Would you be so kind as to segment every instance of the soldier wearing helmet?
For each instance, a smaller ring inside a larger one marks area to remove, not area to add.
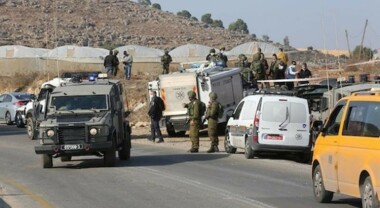
[[[167,49],[165,49],[164,54],[161,58],[161,62],[163,69],[162,74],[168,74],[169,72],[170,63],[172,62],[172,58],[169,54],[169,50]]]
[[[199,127],[201,118],[200,111],[200,101],[196,98],[196,94],[193,90],[188,92],[188,97],[190,101],[190,102],[186,104],[184,102],[183,106],[187,109],[187,113],[189,121],[190,128],[189,129],[189,136],[192,144],[190,150],[189,148],[188,152],[193,153],[195,153],[199,151]]]
[[[207,109],[206,118],[208,121],[208,134],[210,138],[211,144],[210,149],[206,152],[208,153],[219,152],[218,143],[219,143],[217,131],[219,112],[219,103],[217,100],[217,94],[213,92],[212,91],[209,95],[210,100]]]
[[[211,50],[210,48],[210,53],[206,56],[206,60],[210,62],[214,62],[218,61],[218,55],[217,55],[215,50],[213,47]]]

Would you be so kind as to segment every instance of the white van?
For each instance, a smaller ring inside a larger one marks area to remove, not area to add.
[[[310,132],[310,118],[307,100],[301,98],[283,95],[259,94],[245,97],[237,106],[232,116],[228,121],[226,131],[225,142],[224,146],[227,153],[235,153],[237,148],[245,149],[245,157],[248,159],[255,157],[259,152],[286,152],[297,153],[300,161],[307,162],[310,158],[311,147]]]

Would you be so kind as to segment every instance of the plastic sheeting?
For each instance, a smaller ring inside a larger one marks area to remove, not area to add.
[[[5,46],[0,46],[0,59],[11,58],[36,58],[44,56],[44,54],[48,52],[49,51],[48,49],[36,48],[31,48],[23,46],[15,45],[9,45]]]
[[[118,56],[120,60],[124,57],[123,52],[126,51],[130,54],[132,55],[134,63],[135,62],[159,62],[161,61],[161,57],[164,53],[162,50],[158,49],[135,45],[125,45],[127,46],[122,46],[115,49],[119,51],[119,52]]]
[[[105,49],[101,48],[84,47],[76,46],[62,46],[53,49],[48,52],[49,53],[44,54],[44,58],[51,59],[55,59],[67,61],[86,63],[103,63],[104,59],[109,53],[109,51]]]
[[[244,54],[248,57],[250,57],[254,54],[257,53],[257,49],[260,48],[266,57],[270,57],[273,53],[277,53],[279,49],[278,47],[277,47],[272,44],[263,42],[249,42],[237,46],[228,52],[227,53],[229,57],[229,59],[233,58],[237,58],[239,54]]]
[[[211,47],[202,45],[194,44],[188,44],[177,47],[168,53],[173,57],[173,62],[186,62],[201,61],[206,60],[206,56],[209,54]],[[215,52],[218,52],[217,48]]]

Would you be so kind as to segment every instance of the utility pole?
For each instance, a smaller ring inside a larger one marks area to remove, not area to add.
[[[366,21],[364,29],[362,38],[360,48],[359,56],[359,60],[361,60],[361,56],[363,48],[363,44],[365,36],[365,34],[368,22],[368,19],[366,19]]]
[[[349,58],[352,58],[352,56],[349,43],[348,34],[347,30],[345,30],[347,43],[349,54]]]

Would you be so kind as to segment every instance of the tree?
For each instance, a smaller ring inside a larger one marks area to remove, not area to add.
[[[160,4],[156,3],[155,3],[151,5],[153,6],[152,7],[156,9],[161,10],[161,8]]]
[[[313,51],[313,46],[309,46],[308,48],[307,46],[307,51]]]
[[[213,20],[212,26],[215,27],[217,27],[224,28],[222,20]]]
[[[193,16],[192,15],[191,20],[195,21],[199,21],[198,18],[197,18]]]
[[[253,39],[257,39],[257,35],[255,34],[251,34],[251,36]]]
[[[267,35],[262,35],[262,38],[264,42],[270,42],[270,37]]]
[[[290,43],[289,38],[288,36],[285,36],[284,41],[283,39],[284,43],[283,42],[284,46],[289,47],[290,47]]]
[[[228,30],[240,32],[246,34],[250,33],[249,32],[247,25],[242,19],[239,19],[235,22],[230,24],[228,28]]]
[[[177,16],[188,18],[192,18],[190,17],[192,16],[190,12],[186,10],[181,10],[183,11],[177,12]]]
[[[139,5],[140,4],[147,5],[151,5],[151,1],[149,0],[138,0]]]
[[[202,22],[208,24],[212,24],[213,23],[213,19],[211,18],[211,14],[209,13],[205,13],[207,14],[202,15],[201,20]]]
[[[361,49],[361,46],[356,46],[353,52],[352,53],[353,59],[356,60],[360,61],[364,60],[367,61],[371,59],[372,59],[373,53],[371,49],[366,47],[363,47],[362,50]],[[361,51],[361,53],[360,54],[360,49]]]

